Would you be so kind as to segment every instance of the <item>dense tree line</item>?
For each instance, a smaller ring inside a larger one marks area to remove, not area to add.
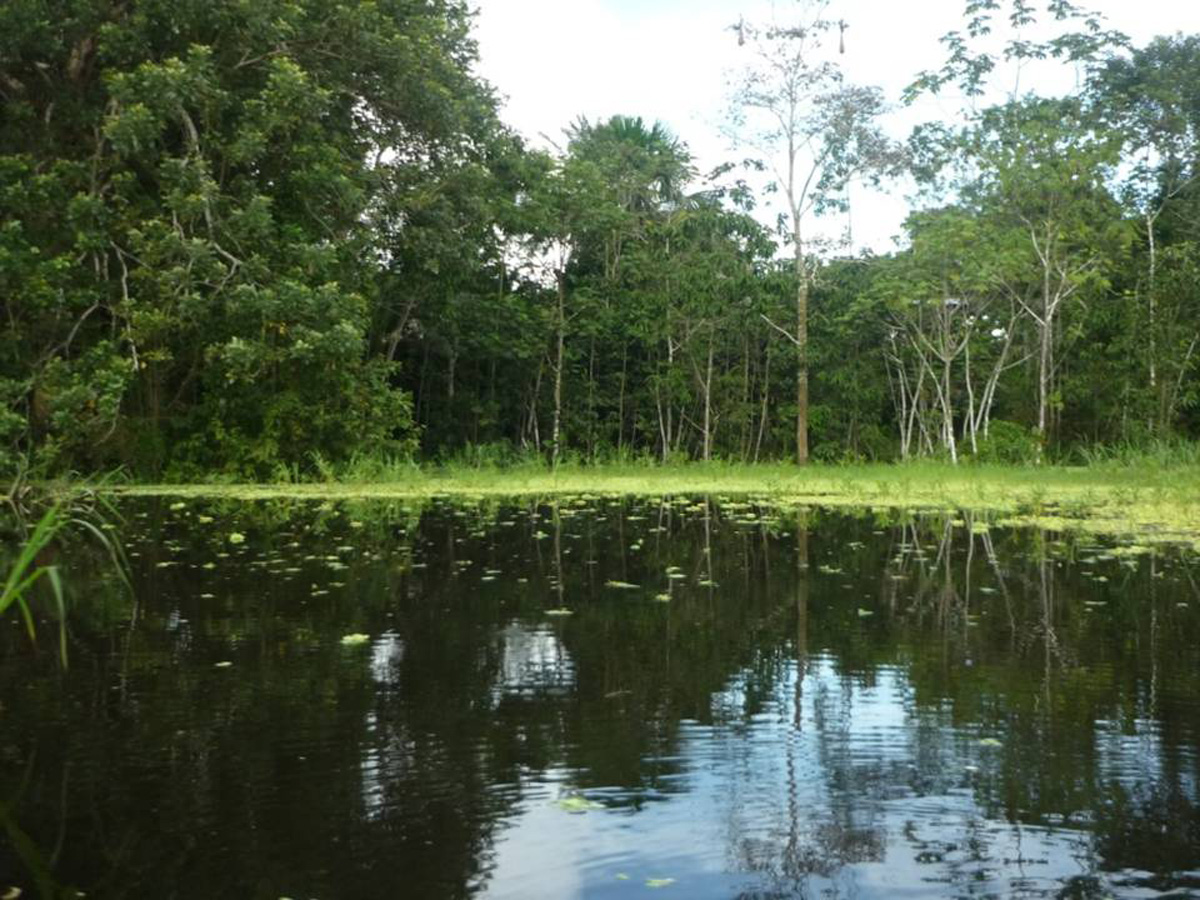
[[[887,142],[875,124],[884,106],[877,90],[846,85],[821,46],[829,25],[821,10],[796,29],[739,29],[784,82],[749,75],[733,98],[732,131],[776,180],[790,212],[777,230],[764,226],[740,167],[698,173],[686,147],[663,125],[625,116],[571,123],[561,152],[533,151],[501,123],[493,90],[476,75],[469,9],[457,0],[13,0],[0,8],[0,458],[4,470],[87,471],[122,465],[144,477],[188,477],[216,471],[259,477],[369,458],[540,455],[548,460],[763,458],[1044,457],[1084,444],[1196,435],[1200,428],[1200,168],[1200,36],[1173,35],[1134,49],[1064,2],[1049,4],[1063,34],[1041,44],[1014,42],[1007,54],[1072,60],[1087,73],[1075,95],[1050,99],[1012,92],[1005,102],[917,130],[904,147]],[[924,198],[907,223],[907,248],[889,255],[842,258],[809,240],[808,218],[842,208],[850,181],[914,175]],[[953,34],[946,67],[917,79],[916,93],[952,84],[975,93],[996,61]],[[1027,3],[972,2],[968,36],[999,14],[1032,17]],[[762,113],[792,126],[755,130]]]

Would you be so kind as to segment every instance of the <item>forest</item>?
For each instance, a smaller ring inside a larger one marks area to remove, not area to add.
[[[1200,438],[1200,35],[1174,34],[1137,46],[1067,1],[972,0],[939,65],[913,77],[905,99],[849,82],[838,67],[836,15],[826,3],[797,3],[792,26],[738,24],[757,61],[730,88],[730,162],[703,172],[669,124],[626,115],[566,122],[560,149],[537,149],[503,122],[497,93],[479,74],[470,6],[454,0],[6,0],[0,21],[0,475],[125,472],[145,480],[302,477],[367,460],[576,462],[714,460],[1075,462],[1101,447],[1138,447]],[[903,246],[887,254],[854,254],[820,237],[820,218],[844,212],[848,184],[891,185],[917,186]],[[1009,60],[1057,59],[1081,72],[1076,92],[1048,98],[1015,88],[997,103],[985,87],[993,69]],[[896,141],[879,124],[889,105],[949,88],[979,101],[957,122],[931,122]],[[1037,23],[1052,35],[988,50],[977,40],[995,25]],[[788,214],[769,224],[760,215],[764,191],[783,200]]]

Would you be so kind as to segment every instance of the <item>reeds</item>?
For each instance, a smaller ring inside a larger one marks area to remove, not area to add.
[[[49,583],[60,621],[59,651],[65,666],[67,657],[64,598],[62,581],[58,566],[38,564],[38,557],[67,525],[69,520],[62,502],[56,502],[45,511],[23,544],[5,582],[0,598],[0,615],[4,615],[11,606],[17,606],[21,613],[31,640],[36,642],[36,631],[33,617],[27,598],[35,585],[44,578]]]
[[[0,592],[0,617],[15,606],[21,614],[31,641],[37,641],[35,622],[30,603],[33,591],[39,583],[47,584],[59,624],[59,655],[63,666],[67,665],[67,616],[63,578],[58,565],[39,562],[40,558],[50,545],[74,532],[82,534],[94,541],[105,551],[122,582],[131,590],[127,561],[121,544],[110,532],[116,530],[110,520],[119,516],[108,498],[97,490],[78,490],[51,502],[31,528],[26,527],[24,509],[9,498],[9,504],[15,512],[23,539]],[[106,479],[99,487],[109,486]]]

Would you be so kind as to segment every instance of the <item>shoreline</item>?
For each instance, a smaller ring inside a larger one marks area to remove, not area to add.
[[[1139,541],[1188,543],[1200,550],[1200,469],[1191,468],[950,466],[934,464],[794,467],[786,464],[731,465],[694,464],[656,469],[643,466],[607,466],[548,469],[456,469],[438,472],[413,468],[408,476],[384,481],[337,481],[306,483],[156,484],[104,485],[103,492],[116,497],[170,497],[178,499],[366,501],[456,499],[467,501],[509,498],[533,499],[583,495],[628,496],[710,495],[749,498],[769,504],[847,509],[883,508],[921,512],[954,512],[965,510],[989,514],[992,525],[1029,525],[1046,529],[1135,536]]]

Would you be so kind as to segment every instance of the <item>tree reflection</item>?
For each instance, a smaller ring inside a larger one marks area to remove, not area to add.
[[[373,897],[386,890],[465,898],[488,887],[501,835],[516,832],[530,809],[574,792],[592,792],[637,835],[642,813],[721,786],[727,867],[750,878],[762,895],[872,894],[855,880],[878,863],[965,891],[975,878],[1005,893],[1043,858],[1080,860],[1105,891],[1116,871],[1153,890],[1188,889],[1185,873],[1200,868],[1197,816],[1200,666],[1189,558],[1174,553],[1144,555],[1054,533],[1000,529],[969,515],[856,519],[741,500],[560,498],[550,503],[223,506],[180,511],[147,504],[133,517],[137,607],[99,583],[94,601],[73,618],[72,669],[45,668],[0,634],[6,838],[0,846],[0,871],[22,871],[30,891],[41,884],[38,867],[95,894],[139,896],[171,883],[181,896],[239,895]],[[370,633],[368,647],[342,646],[342,635]],[[905,813],[928,797],[941,814]],[[40,847],[44,865],[21,848]]]

